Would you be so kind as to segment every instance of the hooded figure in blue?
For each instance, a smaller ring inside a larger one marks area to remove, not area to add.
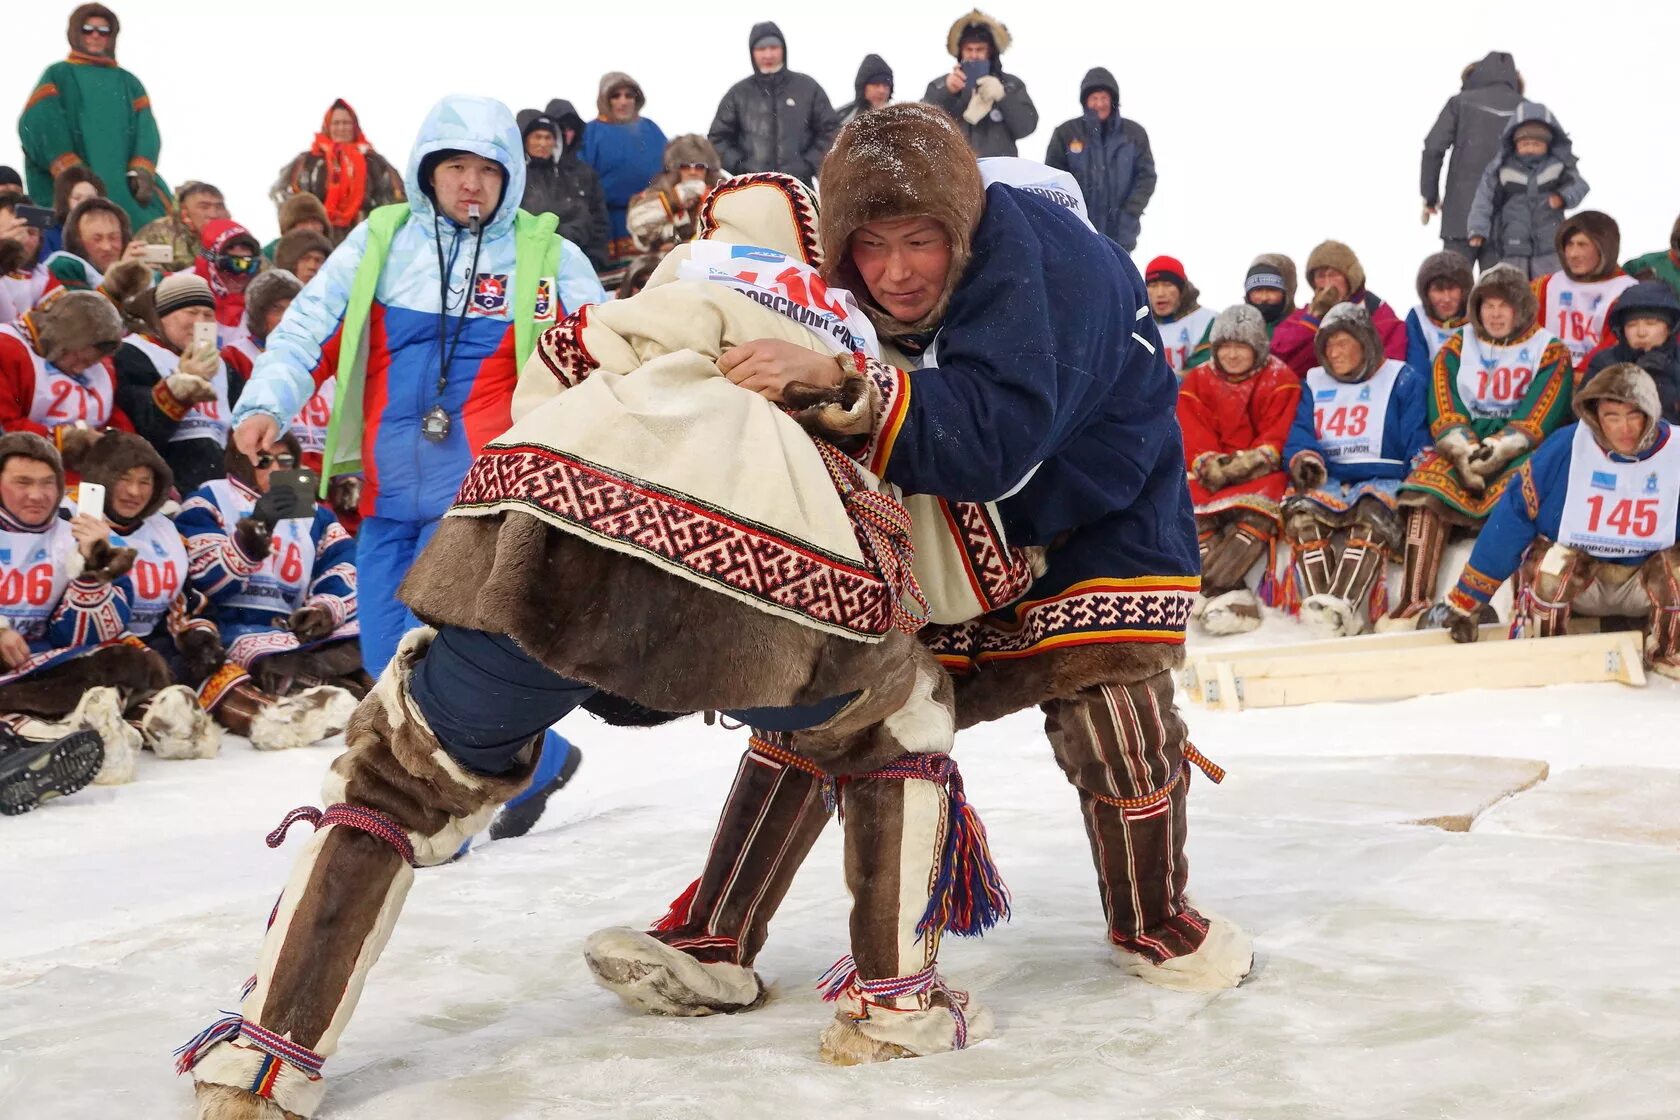
[[[526,160],[514,116],[500,101],[476,96],[450,96],[435,104],[422,124],[404,176],[409,203],[381,210],[351,233],[294,301],[258,359],[234,415],[236,445],[253,457],[277,436],[321,383],[338,376],[325,470],[330,475],[359,469],[364,477],[358,550],[364,666],[376,676],[393,655],[400,636],[417,622],[396,599],[397,587],[452,500],[476,452],[510,425],[511,400],[524,354],[539,331],[584,305],[606,299],[584,252],[555,233],[553,215],[526,215],[516,207],[525,187]]]

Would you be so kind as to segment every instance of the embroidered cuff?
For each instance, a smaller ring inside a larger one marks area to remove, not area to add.
[[[907,415],[911,392],[910,376],[904,371],[860,354],[856,356],[858,371],[870,379],[879,394],[874,433],[859,458],[871,472],[880,478],[884,478],[891,455]]]
[[[151,394],[153,402],[170,421],[179,422],[192,407],[189,403],[178,400],[167,388],[167,379],[160,378],[155,384]]]

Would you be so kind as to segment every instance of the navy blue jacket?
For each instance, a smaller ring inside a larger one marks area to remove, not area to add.
[[[1156,188],[1157,175],[1149,139],[1141,124],[1120,116],[1117,84],[1105,69],[1097,68],[1088,73],[1081,87],[1081,103],[1095,89],[1106,89],[1112,94],[1114,110],[1107,121],[1100,121],[1091,109],[1057,127],[1050,140],[1045,162],[1051,167],[1070,172],[1080,185],[1089,215],[1096,228],[1129,252],[1135,248],[1141,229],[1141,217]]]
[[[881,428],[867,460],[874,471],[909,491],[962,500],[998,500],[1012,545],[1051,545],[1050,570],[1027,595],[1046,598],[1087,579],[1194,578],[1199,572],[1197,541],[1176,414],[1177,385],[1149,314],[1145,284],[1129,257],[1060,204],[996,183],[986,191],[986,208],[973,240],[972,259],[952,295],[936,340],[934,363],[913,372],[876,371],[883,394]]]

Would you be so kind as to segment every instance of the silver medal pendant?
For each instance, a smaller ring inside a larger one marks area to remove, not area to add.
[[[435,406],[422,417],[421,432],[422,436],[430,442],[437,443],[443,441],[449,434],[451,423],[449,416],[440,406]]]

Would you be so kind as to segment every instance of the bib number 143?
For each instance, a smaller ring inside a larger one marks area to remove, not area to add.
[[[1355,405],[1315,410],[1315,422],[1320,439],[1327,435],[1337,437],[1357,437],[1365,434],[1368,426],[1369,407],[1365,405]]]

